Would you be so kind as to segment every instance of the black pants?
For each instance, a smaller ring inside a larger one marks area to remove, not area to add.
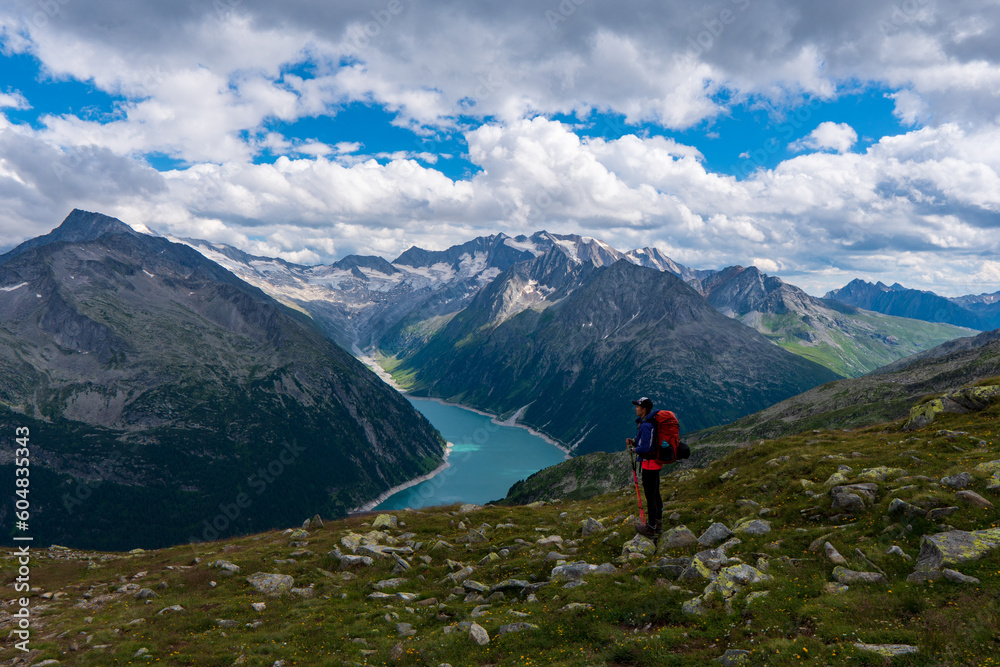
[[[658,522],[662,521],[662,512],[663,504],[660,489],[660,470],[651,470],[643,468],[641,471],[642,475],[642,483],[647,506],[647,524],[652,525]]]

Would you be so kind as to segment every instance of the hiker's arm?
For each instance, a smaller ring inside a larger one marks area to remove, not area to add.
[[[640,426],[638,437],[635,448],[636,454],[642,455],[651,453],[652,449],[652,445],[653,425],[648,422],[643,422]]]

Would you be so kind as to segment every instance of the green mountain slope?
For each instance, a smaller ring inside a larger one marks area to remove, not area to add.
[[[734,266],[713,274],[700,281],[700,289],[712,305],[722,312],[755,329],[786,350],[816,362],[846,377],[857,377],[892,362],[958,337],[974,334],[974,330],[948,324],[941,324],[872,312],[832,300],[818,299],[807,294],[799,288],[762,273],[755,267],[746,268]]]
[[[693,438],[706,443],[744,443],[761,438],[770,438],[815,428],[849,428],[905,418],[914,402],[927,395],[947,392],[960,386],[1000,375],[1000,330],[956,340],[892,364],[869,375],[830,383],[807,391],[733,423],[692,434]]]
[[[444,446],[438,434],[408,403],[348,354],[329,341],[308,317],[286,308],[187,247],[135,232],[117,220],[76,210],[54,234],[0,259],[0,433],[11,434],[15,426],[27,426],[32,434],[33,507],[39,539],[82,546],[156,546],[271,527],[306,512],[340,515],[392,487],[438,466]],[[8,535],[14,518],[5,512],[0,527]],[[3,457],[3,474],[11,474],[11,456]]]

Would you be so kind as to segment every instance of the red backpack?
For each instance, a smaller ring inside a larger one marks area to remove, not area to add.
[[[668,410],[658,410],[653,413],[654,421],[654,431],[655,455],[654,459],[661,463],[675,463],[680,459],[690,458],[690,449],[687,444],[681,441],[679,437],[679,426],[678,421],[674,413]]]

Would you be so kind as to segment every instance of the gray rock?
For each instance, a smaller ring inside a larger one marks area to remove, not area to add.
[[[291,590],[294,582],[293,577],[281,574],[257,572],[250,576],[246,579],[255,589],[267,595],[274,596],[278,596]]]
[[[919,652],[919,648],[915,646],[898,644],[885,644],[877,645],[861,643],[855,643],[854,645],[857,649],[865,651],[872,652],[885,657],[894,657],[902,655],[910,654]]]
[[[167,612],[181,612],[186,610],[180,605],[173,605],[164,608],[157,612],[158,616]]]
[[[530,582],[525,580],[511,579],[506,579],[490,587],[490,592],[507,591],[517,590],[520,591],[531,586]]]
[[[916,506],[902,500],[898,498],[894,498],[889,505],[888,512],[891,515],[902,515],[911,518],[927,514],[924,510]]]
[[[379,581],[373,584],[374,587],[379,590],[383,590],[387,588],[395,588],[407,582],[409,579],[401,578],[393,578]]]
[[[622,551],[622,558],[627,559],[644,559],[652,557],[655,553],[656,549],[656,545],[649,539],[641,535],[636,535],[635,537],[623,544]]]
[[[758,519],[747,521],[742,521],[733,529],[736,533],[752,535],[760,535],[768,533],[771,531],[771,525],[769,521]]]
[[[933,521],[938,521],[954,513],[960,509],[957,507],[945,507],[943,508],[937,508],[927,511],[926,518]]]
[[[945,579],[954,583],[965,584],[981,584],[980,580],[977,578],[965,575],[952,569],[943,569],[942,574]]]
[[[913,560],[912,557],[905,553],[899,546],[894,545],[886,551],[886,555],[894,555],[899,556],[907,560]]]
[[[697,540],[697,543],[702,546],[713,546],[730,538],[734,534],[724,524],[716,522],[710,525]]]
[[[978,494],[970,490],[964,490],[956,492],[956,498],[977,507],[985,509],[993,509],[993,504]]]
[[[151,599],[159,597],[157,593],[150,589],[146,588],[142,588],[132,596],[136,599]]]
[[[469,629],[469,639],[481,646],[488,644],[491,641],[488,633],[483,627],[476,623],[473,623]]]
[[[858,583],[886,583],[886,579],[882,574],[874,572],[860,572],[851,570],[841,566],[834,567],[833,575],[837,582],[848,585]]]
[[[480,593],[487,592],[490,588],[479,582],[469,579],[465,579],[462,583],[463,588],[467,591],[471,591]]]
[[[847,561],[830,542],[826,542],[824,548],[827,558],[837,565],[845,566],[849,564]]]
[[[538,626],[530,623],[522,622],[504,625],[497,629],[497,634],[500,635],[506,634],[512,632],[521,632],[527,630],[539,630]]]
[[[240,567],[229,561],[223,560],[215,560],[208,564],[208,567],[215,568],[219,568],[229,572],[236,573],[240,572]]]
[[[369,567],[374,564],[374,559],[368,556],[348,555],[344,555],[340,561],[341,565],[339,569],[344,570],[354,567],[358,567],[360,566]]]
[[[749,651],[734,649],[728,649],[721,657],[714,659],[724,667],[735,667],[744,663],[748,660],[750,653]]]
[[[941,483],[948,487],[961,490],[966,488],[972,483],[973,479],[972,475],[966,471],[955,475],[942,478]]]
[[[378,530],[390,528],[394,529],[398,527],[398,521],[396,516],[388,514],[379,514],[374,521],[371,526],[373,530]]]
[[[589,517],[581,522],[582,536],[585,537],[602,532],[606,529],[601,522]]]
[[[878,485],[874,483],[857,483],[832,487],[829,493],[830,497],[835,499],[838,495],[851,494],[857,495],[862,498],[866,505],[872,505],[877,499],[878,489]]]
[[[918,568],[938,570],[945,566],[951,566],[980,559],[1000,547],[1000,528],[994,528],[969,532],[957,530],[945,532],[930,536],[925,535],[921,539],[921,548],[917,560]]]
[[[662,535],[661,540],[667,548],[685,548],[699,543],[696,537],[684,524],[673,528],[667,531]]]
[[[413,629],[411,624],[402,622],[396,624],[397,636],[404,637],[412,636],[416,635],[416,631]]]

